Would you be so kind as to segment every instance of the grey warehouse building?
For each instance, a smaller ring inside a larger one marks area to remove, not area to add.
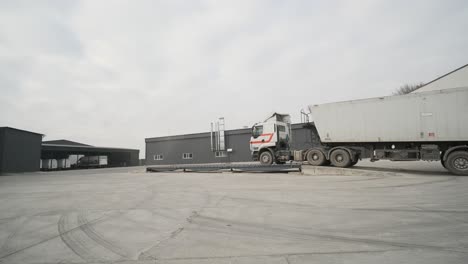
[[[42,134],[23,130],[9,127],[0,127],[0,174],[7,173],[25,172],[38,171],[40,166]]]
[[[0,175],[8,173],[29,172],[40,171],[41,161],[46,160],[67,160],[74,155],[78,158],[78,156],[90,156],[97,155],[106,156],[108,160],[107,166],[113,167],[130,166],[135,166],[139,165],[139,149],[134,149],[103,147],[98,147],[66,140],[42,141],[43,134],[23,130],[9,127],[0,127]],[[71,167],[57,167],[53,169],[63,169]]]
[[[150,138],[145,139],[146,147],[146,165],[192,164],[209,163],[242,162],[252,161],[249,145],[251,134],[251,128],[244,129],[225,130],[225,139],[226,149],[232,149],[232,152],[213,152],[211,149],[211,136],[210,132]],[[292,124],[292,149],[301,149],[317,145],[318,141],[316,137],[316,133],[312,133],[312,126],[306,123]]]

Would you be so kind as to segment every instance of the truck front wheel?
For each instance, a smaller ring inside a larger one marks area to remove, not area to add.
[[[458,175],[468,175],[468,152],[466,151],[456,151],[451,153],[450,153],[445,163],[446,168],[452,173]]]
[[[307,162],[311,165],[316,166],[320,166],[324,165],[326,161],[327,161],[325,156],[322,151],[321,151],[317,149],[312,149],[307,153],[306,158]]]
[[[356,157],[356,160],[351,162],[350,167],[351,167],[357,164],[358,163],[358,159]]]
[[[342,168],[350,166],[352,161],[351,162],[351,157],[349,153],[346,150],[342,149],[337,149],[333,151],[330,156],[330,160],[333,166],[338,167],[342,167]]]
[[[261,163],[261,164],[266,165],[271,165],[273,162],[273,156],[270,151],[265,151],[261,153],[259,159]]]

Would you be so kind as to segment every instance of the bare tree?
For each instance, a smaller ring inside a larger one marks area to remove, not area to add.
[[[410,93],[418,89],[423,86],[424,86],[424,83],[421,82],[417,84],[406,84],[399,87],[401,88],[396,89],[393,93],[393,95],[402,95]]]

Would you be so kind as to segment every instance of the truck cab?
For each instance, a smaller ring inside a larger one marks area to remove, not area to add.
[[[259,160],[263,164],[271,164],[274,162],[281,164],[289,160],[291,156],[289,151],[291,139],[291,120],[289,115],[274,113],[274,114],[262,122],[255,124],[252,128],[252,133],[250,141],[250,149],[253,159],[257,161]]]

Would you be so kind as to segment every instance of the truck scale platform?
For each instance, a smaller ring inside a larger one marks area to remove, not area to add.
[[[146,168],[146,172],[163,172],[181,170],[184,172],[205,172],[220,171],[243,172],[302,172],[302,164],[300,163],[274,164],[270,165],[256,164],[247,164],[225,163],[222,164],[202,164],[170,165],[150,166]]]

